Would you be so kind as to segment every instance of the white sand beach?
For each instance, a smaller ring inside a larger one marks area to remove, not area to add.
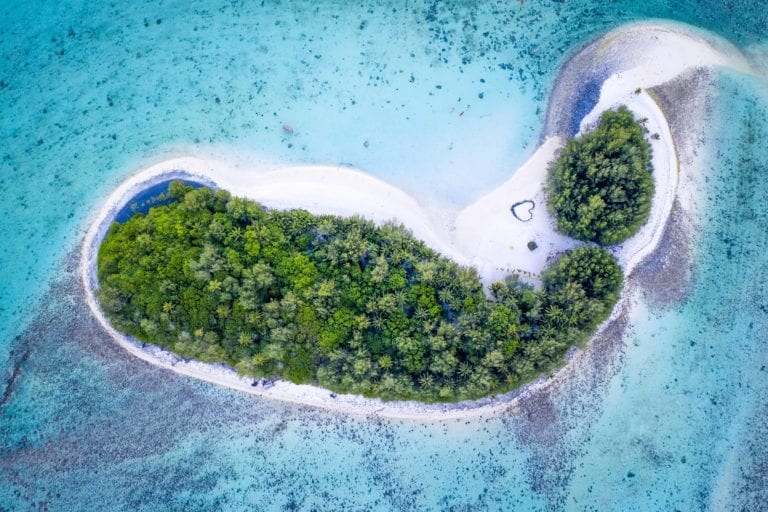
[[[486,400],[446,405],[426,405],[415,402],[388,402],[351,395],[335,395],[325,389],[279,381],[266,385],[241,377],[227,367],[183,360],[157,347],[146,346],[115,331],[101,312],[94,294],[97,249],[116,213],[140,191],[170,178],[188,177],[228,190],[231,194],[253,199],[270,208],[303,208],[315,214],[358,215],[380,223],[392,220],[405,225],[424,243],[460,264],[475,266],[486,285],[514,272],[521,272],[534,282],[541,271],[557,254],[579,243],[554,231],[553,222],[546,209],[544,190],[547,166],[564,142],[561,137],[551,135],[520,169],[510,171],[511,178],[466,208],[446,214],[423,208],[416,198],[361,171],[341,166],[311,166],[245,169],[221,161],[188,156],[167,160],[135,173],[104,201],[85,237],[80,267],[89,308],[117,343],[137,357],[172,371],[268,398],[329,409],[344,413],[430,421],[494,414],[514,406],[515,398],[549,382],[543,379],[514,393]],[[604,55],[611,70],[601,88],[598,105],[581,121],[582,132],[593,125],[603,110],[625,104],[639,118],[645,118],[649,134],[659,134],[651,140],[656,188],[650,219],[638,234],[613,250],[627,276],[658,244],[681,185],[678,152],[665,116],[649,90],[695,67],[728,66],[747,71],[749,63],[725,42],[684,30],[676,24],[633,24],[610,32],[585,49],[594,59]],[[511,204],[532,200],[531,220],[521,222],[511,214]],[[534,240],[539,248],[531,252],[525,244]],[[550,102],[560,101],[555,92]]]

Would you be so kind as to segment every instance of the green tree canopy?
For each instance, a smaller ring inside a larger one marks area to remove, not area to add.
[[[254,202],[232,197],[225,190],[195,189],[174,182],[169,191],[172,202],[133,216],[123,224],[113,223],[100,247],[98,257],[99,301],[114,327],[138,339],[158,345],[183,357],[230,364],[242,374],[257,377],[281,377],[297,383],[315,383],[332,390],[385,398],[448,401],[475,398],[509,390],[561,364],[568,348],[589,338],[593,328],[612,310],[621,284],[621,271],[610,254],[599,248],[581,248],[565,254],[543,275],[544,287],[537,291],[512,277],[491,287],[492,297],[487,299],[477,273],[438,255],[400,226],[388,224],[379,227],[358,217],[316,216],[302,210],[266,210]]]
[[[550,164],[548,186],[548,206],[555,218],[558,230],[575,238],[608,246],[619,243],[634,235],[648,219],[654,190],[651,160],[651,148],[644,136],[646,131],[643,125],[637,121],[626,107],[622,106],[616,111],[609,110],[602,114],[598,125],[594,130],[568,142],[556,160]]]

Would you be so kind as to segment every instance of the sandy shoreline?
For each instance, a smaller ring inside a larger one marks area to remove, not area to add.
[[[161,162],[130,177],[106,201],[85,235],[80,270],[88,306],[109,335],[134,356],[175,372],[264,397],[351,414],[429,421],[497,414],[515,405],[516,399],[550,383],[564,372],[498,397],[455,404],[427,405],[417,402],[389,402],[352,395],[336,395],[323,388],[277,381],[269,387],[239,376],[229,367],[184,360],[157,347],[141,344],[115,331],[101,312],[93,292],[96,287],[96,251],[115,214],[140,191],[170,178],[194,179],[275,208],[304,208],[312,212],[345,215],[359,214],[378,223],[396,219],[433,248],[460,263],[475,266],[486,284],[517,270],[536,276],[556,253],[576,245],[573,241],[554,232],[552,219],[547,215],[541,188],[547,165],[563,141],[552,131],[541,147],[508,181],[460,212],[441,216],[425,211],[413,197],[362,172],[339,166],[310,166],[281,169],[242,169],[217,161],[186,157]],[[639,117],[647,119],[648,132],[660,134],[653,143],[656,190],[650,220],[636,236],[613,250],[630,281],[632,270],[657,247],[675,199],[680,196],[679,163],[671,130],[659,105],[645,89],[660,85],[692,67],[730,65],[738,69],[745,65],[728,52],[697,35],[661,24],[632,25],[609,33],[587,47],[569,62],[575,64],[610,54],[598,103],[582,122],[582,130],[592,124],[602,110],[624,103]],[[510,204],[520,200],[533,200],[536,206],[531,221],[522,223],[510,214]],[[657,61],[659,53],[672,44],[684,49],[681,59],[668,58],[661,67]],[[549,116],[557,116],[558,101],[568,106],[568,100],[558,95],[559,83],[552,94]],[[600,327],[602,332],[625,306],[626,292],[609,320]],[[532,253],[524,245],[534,239],[540,247]],[[572,79],[580,71],[567,69],[561,74]]]

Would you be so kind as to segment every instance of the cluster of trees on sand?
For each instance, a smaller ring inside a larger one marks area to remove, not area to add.
[[[549,170],[548,205],[555,218],[558,230],[577,239],[605,245],[612,245],[622,242],[637,232],[648,219],[654,190],[651,160],[651,147],[645,138],[646,128],[623,106],[616,111],[608,110],[601,115],[598,126],[593,130],[568,142]]]
[[[206,188],[194,189],[175,182],[168,191],[172,202],[112,225],[98,252],[99,302],[115,327],[137,338],[166,348],[183,357],[232,364],[241,374],[256,377],[281,377],[296,383],[314,383],[335,391],[394,399],[449,401],[476,398],[511,389],[562,363],[566,350],[587,340],[596,326],[609,315],[621,289],[622,271],[609,252],[597,247],[583,247],[564,254],[542,274],[543,286],[538,291],[512,277],[491,286],[491,297],[487,297],[477,273],[438,255],[396,224],[379,226],[357,217],[316,216],[302,210],[265,210],[259,204]]]

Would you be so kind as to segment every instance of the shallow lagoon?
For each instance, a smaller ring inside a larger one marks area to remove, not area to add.
[[[556,393],[513,416],[429,424],[348,418],[261,400],[164,372],[133,359],[105,339],[78,299],[76,278],[65,272],[92,212],[117,183],[144,164],[178,153],[233,154],[265,162],[349,162],[436,204],[465,204],[504,179],[537,145],[547,94],[558,68],[578,44],[627,20],[667,16],[717,31],[744,47],[765,41],[766,11],[760,4],[622,2],[600,10],[590,2],[502,3],[470,8],[448,3],[358,5],[283,3],[264,7],[133,3],[98,7],[84,2],[58,7],[27,2],[3,6],[0,70],[3,154],[0,179],[3,282],[0,291],[0,375],[4,384],[0,414],[0,506],[13,510],[49,509],[368,509],[547,510],[751,509],[766,500],[768,352],[765,348],[766,194],[768,94],[764,81],[719,73],[696,166],[709,177],[689,297],[682,303],[648,305],[639,290],[627,334],[590,393]]]

